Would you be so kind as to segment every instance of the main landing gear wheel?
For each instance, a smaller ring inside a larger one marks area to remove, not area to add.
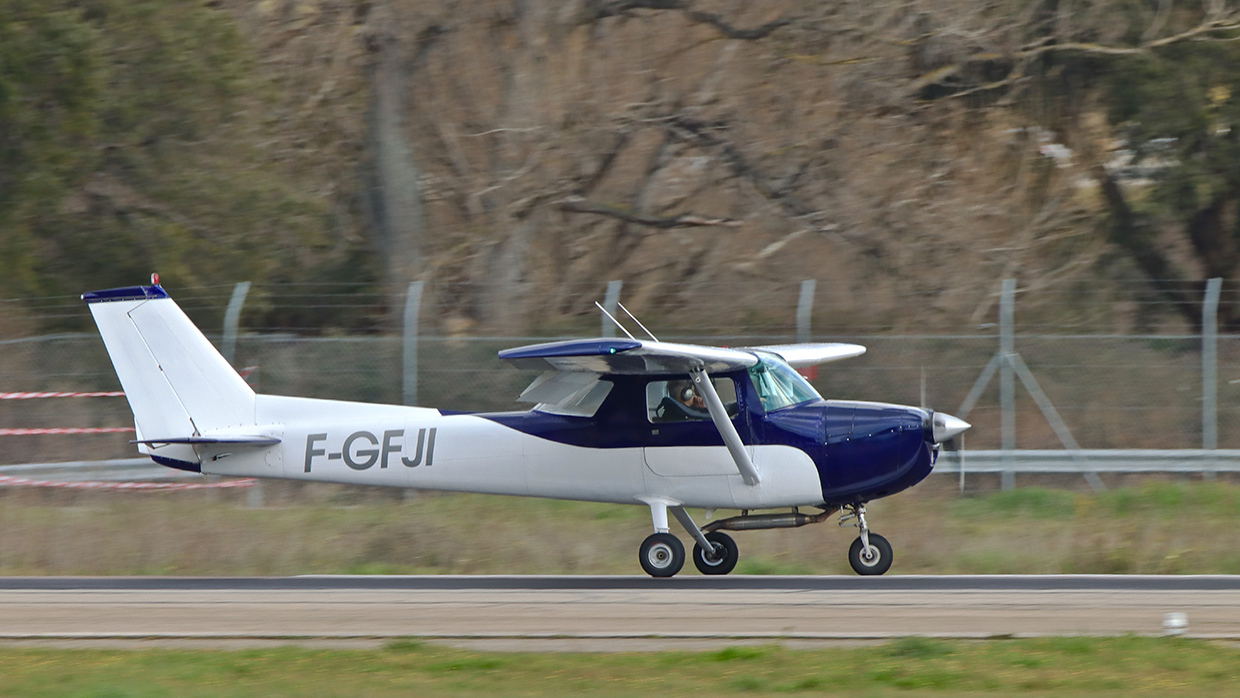
[[[685,555],[685,548],[678,538],[668,533],[654,533],[645,539],[641,545],[639,553],[639,558],[642,568],[650,575],[654,577],[671,577],[678,573],[683,566]]]
[[[705,533],[705,538],[714,546],[714,557],[708,558],[701,544],[695,543],[693,550],[693,561],[698,570],[705,575],[726,575],[734,569],[739,557],[738,547],[731,537],[720,531]]]
[[[854,571],[860,575],[882,575],[890,569],[893,561],[893,552],[890,543],[881,535],[870,532],[868,535],[870,550],[866,551],[865,546],[861,537],[856,538],[850,546],[849,555],[849,562]]]

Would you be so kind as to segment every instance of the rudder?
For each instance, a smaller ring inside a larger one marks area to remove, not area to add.
[[[254,424],[255,393],[161,287],[156,285],[114,289],[84,294],[134,414],[140,440],[197,436],[206,432]]]

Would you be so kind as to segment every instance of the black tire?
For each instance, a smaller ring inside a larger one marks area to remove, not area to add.
[[[698,570],[705,575],[725,575],[731,572],[735,567],[739,558],[738,548],[734,540],[724,532],[714,531],[705,534],[706,539],[715,546],[718,552],[717,559],[707,560],[704,549],[696,542],[693,549],[693,561]]]
[[[682,569],[685,559],[685,550],[683,544],[674,536],[668,533],[655,533],[646,538],[640,546],[639,555],[639,560],[644,571],[653,577],[672,577]]]
[[[893,553],[891,545],[883,536],[873,533],[868,533],[870,546],[878,552],[874,558],[868,560],[863,557],[862,552],[864,546],[860,537],[854,540],[849,551],[849,562],[854,571],[860,575],[882,575],[890,569],[893,561]]]

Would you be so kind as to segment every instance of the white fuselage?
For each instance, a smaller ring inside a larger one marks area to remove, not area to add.
[[[726,446],[593,448],[564,444],[522,432],[487,418],[473,415],[443,415],[436,409],[259,395],[255,398],[255,426],[246,431],[280,438],[274,446],[223,444],[174,445],[150,449],[151,453],[181,460],[201,460],[204,474],[282,478],[296,480],[639,504],[650,498],[662,498],[691,507],[752,509],[821,504],[821,483],[810,456],[791,446],[768,445],[746,446],[761,476],[761,485],[745,485]]]

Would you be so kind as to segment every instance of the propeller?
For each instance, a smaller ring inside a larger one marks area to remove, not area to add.
[[[934,443],[941,444],[945,451],[960,451],[963,447],[963,433],[970,428],[971,424],[961,419],[946,413],[936,412],[926,406],[926,375],[924,365],[921,369],[920,402],[920,407],[930,412],[930,427],[928,435]]]
[[[935,442],[942,444],[945,450],[952,451],[960,450],[962,446],[962,434],[971,427],[970,423],[946,413],[937,412],[932,414],[932,436]]]

